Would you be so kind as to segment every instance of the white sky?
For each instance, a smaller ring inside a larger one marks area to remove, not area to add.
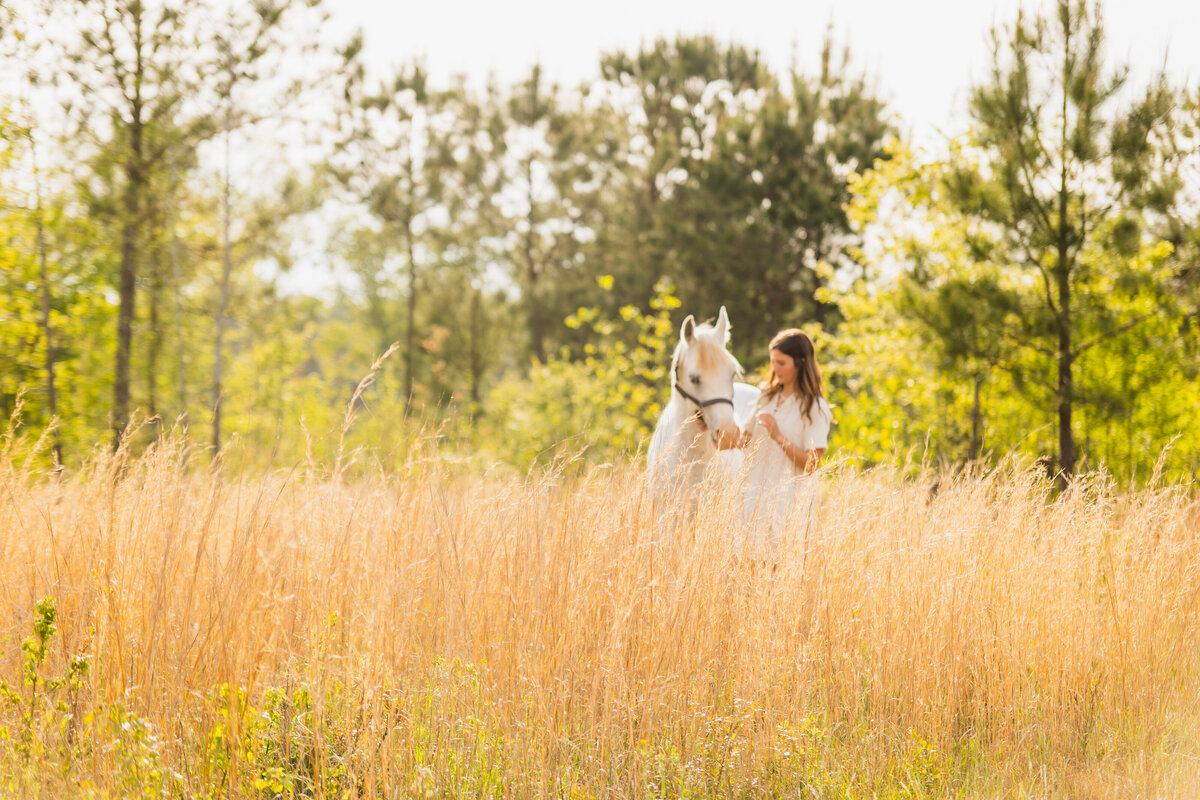
[[[550,0],[333,0],[329,35],[339,41],[360,27],[365,34],[365,58],[378,75],[417,57],[423,60],[436,84],[462,73],[481,87],[492,74],[503,84],[525,78],[534,63],[540,63],[547,77],[569,87],[598,77],[600,54],[620,50],[632,53],[661,37],[704,34],[759,50],[778,75],[795,60],[804,73],[815,72],[825,32],[832,25],[835,45],[851,47],[853,69],[867,73],[898,118],[899,129],[911,142],[939,148],[943,132],[954,135],[965,129],[967,88],[985,77],[991,60],[986,37],[992,25],[1012,22],[1019,8],[1054,11],[1054,0],[878,0],[609,0],[603,4]],[[1133,68],[1130,85],[1141,88],[1166,62],[1174,83],[1200,84],[1200,0],[1108,0],[1104,8],[1110,64],[1124,61]],[[301,258],[280,281],[284,288],[319,293],[340,281],[322,259]],[[324,252],[320,236],[308,249]]]
[[[985,37],[993,23],[1014,20],[1018,8],[1054,10],[1054,3],[1007,0],[692,0],[609,0],[601,4],[554,0],[334,0],[335,34],[363,28],[368,60],[382,70],[419,55],[438,82],[460,72],[481,83],[493,72],[503,83],[521,78],[538,61],[549,77],[569,86],[598,75],[599,54],[619,49],[631,52],[659,37],[705,34],[760,50],[776,71],[787,69],[795,52],[802,71],[813,72],[825,30],[832,23],[836,43],[850,45],[854,66],[876,79],[879,90],[903,120],[903,129],[923,141],[938,129],[958,130],[965,119],[965,92],[972,82],[982,78],[990,60]],[[1164,54],[1174,80],[1195,87],[1200,76],[1200,3],[1196,0],[1108,0],[1104,10],[1111,59],[1127,61],[1134,68],[1133,85],[1140,85],[1163,64]]]

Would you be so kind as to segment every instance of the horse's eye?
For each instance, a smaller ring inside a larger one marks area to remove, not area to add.
[[[700,376],[694,375],[690,379],[692,384],[695,386],[699,386],[701,382]]]

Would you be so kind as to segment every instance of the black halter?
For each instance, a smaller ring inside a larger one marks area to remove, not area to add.
[[[698,414],[703,422],[708,431],[711,440],[715,445],[716,441],[716,433],[712,426],[708,424],[707,420],[704,416],[704,409],[713,405],[722,403],[729,404],[733,409],[734,403],[732,398],[718,397],[703,401],[684,390],[677,380],[674,385],[674,389],[682,396],[686,399],[690,401],[698,407]]]
[[[675,390],[681,394],[686,399],[692,402],[702,411],[703,409],[716,404],[725,403],[733,407],[734,403],[732,398],[718,397],[703,402],[683,389],[677,381],[674,385]]]

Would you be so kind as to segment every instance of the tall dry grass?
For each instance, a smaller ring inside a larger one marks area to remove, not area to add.
[[[39,475],[9,454],[0,460],[0,676],[9,688],[0,703],[0,768],[6,793],[31,796],[144,796],[893,797],[1196,797],[1200,788],[1200,502],[1178,485],[1125,493],[1096,477],[1057,497],[1044,479],[1021,469],[905,480],[895,472],[830,469],[812,527],[797,519],[770,560],[736,550],[740,509],[717,491],[706,492],[693,515],[657,515],[633,467],[600,468],[583,476],[491,477],[425,453],[394,474],[333,481],[304,470],[257,476],[199,469],[179,444],[165,444],[136,460],[103,455],[75,475]],[[35,605],[52,596],[58,628],[43,659],[36,658]]]

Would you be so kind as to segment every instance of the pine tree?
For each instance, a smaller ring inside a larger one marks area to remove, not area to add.
[[[998,230],[1006,256],[1038,289],[1024,294],[1020,339],[1025,350],[1043,354],[1054,364],[1050,382],[1058,434],[1057,468],[1065,481],[1075,473],[1079,456],[1074,415],[1080,396],[1077,363],[1086,350],[1147,320],[1146,313],[1117,314],[1104,287],[1149,278],[1135,275],[1128,259],[1109,265],[1117,274],[1099,275],[1100,262],[1089,254],[1110,245],[1123,248],[1130,258],[1141,244],[1144,212],[1167,207],[1176,194],[1170,177],[1147,166],[1156,158],[1153,132],[1166,121],[1160,107],[1164,97],[1153,91],[1124,111],[1116,107],[1127,71],[1107,69],[1100,7],[1081,0],[1060,0],[1053,17],[1019,15],[1014,23],[992,31],[993,65],[989,78],[971,92],[972,148],[947,186],[963,211]]]
[[[147,255],[146,214],[154,171],[166,164],[172,137],[159,134],[180,126],[202,128],[207,122],[198,116],[185,121],[184,100],[194,89],[195,70],[188,68],[197,51],[198,33],[195,27],[195,0],[169,0],[116,4],[101,0],[76,0],[58,5],[58,17],[49,22],[61,33],[58,42],[66,66],[59,78],[74,91],[77,98],[71,107],[75,128],[73,135],[107,153],[105,159],[114,169],[112,208],[119,220],[120,262],[117,282],[118,308],[111,423],[114,431],[114,447],[121,437],[131,413],[131,364],[138,283],[145,278]]]

